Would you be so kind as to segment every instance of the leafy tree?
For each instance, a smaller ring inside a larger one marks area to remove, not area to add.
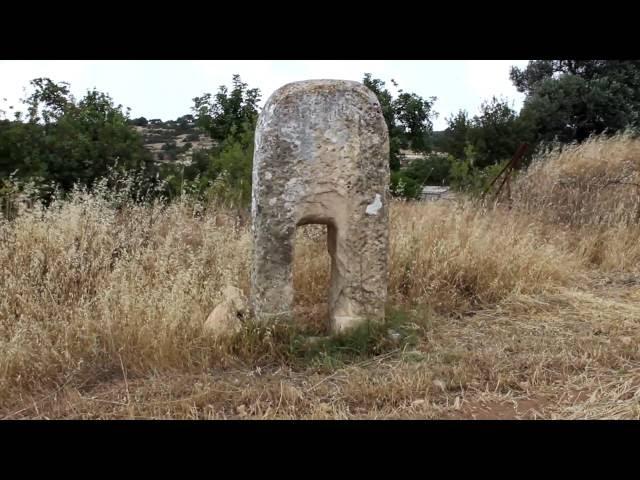
[[[56,83],[47,78],[35,78],[30,83],[33,89],[32,94],[24,101],[28,108],[28,121],[33,124],[42,123],[49,125],[57,120],[74,105],[74,99],[70,92],[68,83],[64,82]]]
[[[211,157],[207,173],[207,177],[211,179],[224,178],[227,186],[236,195],[235,202],[242,205],[248,205],[251,198],[251,187],[254,146],[254,130],[246,123],[241,129],[242,133],[238,134],[234,131],[224,140],[220,147]]]
[[[433,126],[431,118],[436,115],[432,110],[433,105],[436,101],[436,97],[430,97],[430,99],[426,100],[414,93],[405,93],[399,89],[399,96],[394,102],[395,114],[402,138],[405,146],[415,151],[422,152],[428,151],[430,147],[428,142],[429,134],[432,132]]]
[[[448,184],[451,167],[451,158],[433,154],[423,158],[415,160],[405,169],[404,174],[408,177],[415,181],[418,185],[422,186],[430,184]]]
[[[187,130],[194,126],[195,124],[195,119],[193,115],[189,114],[180,117],[176,119],[176,122],[179,128],[183,130]]]
[[[363,80],[363,84],[373,92],[377,97],[381,107],[382,113],[388,128],[390,149],[390,166],[391,170],[399,170],[400,166],[400,150],[402,147],[402,140],[400,137],[401,131],[397,125],[396,120],[396,114],[392,96],[388,89],[385,88],[385,82],[379,79],[372,78],[371,73],[366,73]]]
[[[238,140],[249,130],[254,130],[258,114],[258,103],[260,99],[260,92],[258,88],[249,89],[247,84],[242,82],[240,77],[237,73],[233,78],[231,91],[224,85],[219,87],[218,93],[213,97],[209,92],[193,99],[194,103],[193,110],[197,126],[209,134],[214,141],[221,142],[231,136]]]
[[[131,125],[145,127],[143,126],[147,126],[149,123],[149,122],[145,117],[140,117],[130,121]]]
[[[8,178],[14,171],[18,178],[44,177],[46,173],[46,167],[41,154],[44,149],[44,138],[39,125],[27,124],[17,121],[1,120],[0,125],[0,178]]]
[[[250,201],[254,135],[258,113],[258,104],[261,95],[258,88],[249,88],[237,74],[233,76],[231,91],[225,86],[220,86],[217,95],[207,93],[194,99],[193,116],[186,117],[189,121],[193,120],[198,127],[209,135],[217,144],[207,152],[197,152],[193,157],[198,159],[190,167],[189,175],[202,191],[214,182],[217,188],[222,182],[237,204],[246,204]],[[187,140],[198,141],[199,135],[188,136]]]
[[[616,131],[629,127],[636,128],[640,127],[640,61],[598,60],[539,60],[530,62],[525,69],[512,68],[510,77],[517,89],[527,95],[521,114],[524,122],[528,123],[535,132],[535,140],[568,142],[585,140],[589,135]]]
[[[106,176],[109,168],[116,164],[129,169],[137,169],[144,166],[149,166],[150,154],[144,147],[141,137],[127,125],[127,117],[122,111],[122,105],[116,106],[107,94],[93,90],[88,92],[77,104],[70,103],[67,109],[58,119],[55,125],[46,126],[47,133],[51,140],[50,145],[54,153],[49,160],[49,174],[67,190],[76,181],[90,185],[96,178]]]
[[[520,143],[524,141],[527,134],[523,125],[519,120],[517,113],[508,105],[507,101],[494,97],[490,100],[481,104],[481,114],[473,118],[472,127],[468,132],[470,142],[474,145],[476,153],[475,167],[482,168],[499,163],[512,157]]]
[[[474,194],[480,193],[490,180],[487,179],[487,174],[491,172],[493,167],[478,168],[477,163],[478,153],[474,145],[467,143],[465,148],[463,157],[460,159],[452,159],[450,174],[450,179],[451,185],[454,189],[461,190]]]
[[[150,168],[148,173],[152,176],[149,152],[145,149],[141,138],[129,125],[128,113],[123,112],[121,104],[116,106],[108,95],[93,89],[77,102],[70,93],[69,85],[65,83],[56,83],[46,78],[37,78],[30,83],[33,91],[24,101],[27,107],[27,122],[17,121],[2,125],[0,129],[0,174],[12,169],[18,169],[20,177],[42,176],[67,190],[75,183],[91,184],[96,178],[106,176],[110,168],[117,164],[130,169]]]
[[[529,125],[511,108],[506,100],[494,97],[490,100],[482,103],[480,114],[470,119],[466,111],[460,111],[454,116],[447,119],[448,125],[444,132],[444,137],[441,142],[445,152],[449,153],[457,161],[468,161],[470,168],[481,169],[501,162],[512,157],[520,143],[529,141],[531,134]],[[473,151],[473,159],[469,155],[469,151]],[[469,145],[473,146],[473,150],[469,150]]]
[[[464,151],[466,146],[470,139],[470,133],[473,127],[472,122],[466,111],[460,110],[457,114],[446,119],[448,127],[444,130],[441,142],[443,151],[447,152],[455,158],[460,159],[464,158]]]
[[[395,171],[400,169],[400,150],[410,148],[419,152],[427,152],[430,148],[428,140],[432,131],[432,117],[436,114],[431,110],[436,100],[435,96],[426,100],[414,93],[406,93],[399,89],[399,96],[394,99],[382,80],[373,78],[370,73],[366,73],[362,83],[376,95],[380,103],[382,112],[389,131],[390,153],[390,168]],[[397,87],[397,83],[392,80],[393,85]]]
[[[429,140],[432,150],[440,152],[446,151],[445,143],[446,141],[445,131],[444,130],[440,131],[433,131],[429,136]]]
[[[394,196],[407,199],[415,199],[419,197],[421,190],[421,186],[412,178],[402,171],[392,171],[390,181],[390,190]]]

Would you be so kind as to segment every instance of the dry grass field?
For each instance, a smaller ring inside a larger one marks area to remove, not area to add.
[[[369,325],[347,336],[308,341],[308,337],[324,335],[329,262],[322,227],[300,229],[296,246],[296,323],[262,327],[248,320],[242,333],[218,342],[203,334],[202,325],[228,283],[248,292],[251,242],[249,226],[237,220],[230,210],[185,199],[166,205],[128,205],[115,208],[113,195],[103,190],[78,193],[45,209],[28,209],[12,221],[0,221],[0,418],[149,419],[341,419],[364,418],[445,419],[640,419],[640,141],[624,135],[610,139],[598,138],[539,159],[512,185],[513,201],[488,206],[471,200],[392,204],[388,316],[385,325]]]

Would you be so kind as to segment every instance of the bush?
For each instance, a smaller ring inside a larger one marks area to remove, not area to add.
[[[144,117],[140,117],[135,119],[130,120],[130,124],[136,126],[141,126],[143,127],[148,125],[149,124],[148,120]]]
[[[406,176],[414,180],[419,185],[431,185],[435,184],[442,185],[449,185],[449,180],[452,160],[452,156],[444,157],[432,154],[423,158],[413,161],[404,172]]]
[[[391,171],[391,182],[390,189],[393,196],[406,199],[418,199],[421,193],[421,186],[412,178],[408,176],[402,171]]]
[[[486,191],[491,183],[510,160],[506,159],[499,163],[490,165],[483,168],[477,168],[476,163],[477,156],[476,149],[471,144],[467,144],[464,150],[464,159],[451,159],[450,180],[451,186],[458,191],[463,191],[473,196],[479,195]]]

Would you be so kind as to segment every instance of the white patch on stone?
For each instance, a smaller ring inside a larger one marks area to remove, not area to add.
[[[274,197],[269,200],[269,204],[270,206],[274,206],[276,204],[277,200],[278,199]]]
[[[367,206],[366,210],[366,214],[371,215],[377,215],[378,212],[382,207],[381,195],[377,193],[373,202]]]
[[[269,172],[265,172],[265,176],[264,176],[266,180],[271,180],[272,176],[273,175]]]

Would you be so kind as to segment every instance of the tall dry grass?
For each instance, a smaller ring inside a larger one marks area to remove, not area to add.
[[[249,226],[237,227],[230,216],[210,208],[200,215],[192,202],[185,201],[164,205],[129,205],[117,211],[102,196],[78,191],[70,199],[27,212],[12,222],[0,225],[0,388],[33,386],[45,380],[60,382],[75,372],[96,376],[119,372],[123,367],[138,372],[172,369],[192,371],[214,365],[218,358],[212,353],[210,340],[202,336],[201,325],[220,298],[222,288],[230,282],[248,292],[250,248]],[[470,205],[392,205],[390,295],[394,302],[412,304],[426,303],[442,314],[495,303],[513,294],[538,292],[566,284],[575,272],[575,259],[546,241],[519,219],[500,212],[481,211]],[[329,261],[323,231],[310,229],[298,235],[294,283],[299,313],[323,321],[328,285]]]
[[[356,369],[348,395],[374,411],[389,412],[366,392],[400,406],[419,390],[423,393],[453,382],[478,387],[485,381],[515,389],[525,380],[530,387],[546,388],[580,368],[603,364],[610,370],[640,359],[639,353],[626,343],[617,350],[606,351],[583,332],[606,328],[616,338],[635,338],[640,317],[637,295],[626,293],[606,300],[585,290],[599,282],[599,274],[626,273],[632,286],[640,258],[637,223],[638,190],[617,181],[631,183],[638,180],[640,144],[629,136],[594,140],[541,159],[516,182],[513,208],[486,208],[472,201],[429,203],[394,203],[391,208],[389,300],[395,307],[412,311],[424,307],[433,312],[426,329],[429,372],[411,367],[411,377],[389,376],[386,384]],[[228,211],[187,198],[168,204],[138,204],[115,202],[108,192],[76,190],[70,198],[21,212],[14,221],[0,221],[0,401],[14,402],[29,392],[56,392],[65,385],[101,385],[114,379],[159,378],[174,375],[201,375],[220,367],[260,371],[279,352],[268,337],[253,338],[245,332],[241,346],[221,346],[203,334],[202,325],[229,282],[249,293],[250,231]],[[296,312],[300,322],[325,322],[329,266],[324,227],[312,225],[298,231],[295,261]],[[332,416],[318,411],[327,401],[305,399],[309,415]],[[288,415],[295,416],[301,397],[296,392]],[[242,398],[262,398],[262,393],[242,390]],[[587,385],[592,378],[574,377],[575,385]],[[268,394],[283,399],[283,384]],[[332,396],[328,383],[315,390]],[[436,380],[450,375],[451,382]],[[530,371],[537,380],[526,380]]]
[[[128,368],[149,371],[166,368],[189,368],[206,362],[205,346],[199,343],[201,322],[220,298],[220,290],[227,282],[245,286],[248,271],[249,245],[247,231],[238,231],[223,213],[211,212],[205,216],[196,216],[193,204],[178,202],[166,206],[158,204],[150,206],[130,205],[115,210],[108,199],[92,193],[77,192],[68,200],[56,202],[49,208],[32,210],[0,228],[0,392],[12,386],[26,387],[49,379],[59,381],[77,371],[98,377],[121,368],[123,362]]]
[[[612,137],[593,137],[581,144],[575,144],[556,149],[535,159],[525,173],[519,177],[515,185],[513,199],[518,208],[538,213],[547,221],[571,225],[636,225],[640,220],[640,140],[630,133],[621,133]]]
[[[537,158],[526,172],[518,178],[514,185],[512,202],[517,211],[527,212],[541,222],[553,226],[556,231],[562,228],[567,228],[567,247],[588,263],[606,271],[636,271],[640,265],[640,214],[640,139],[627,131],[611,137],[593,137],[586,142],[557,149]]]

